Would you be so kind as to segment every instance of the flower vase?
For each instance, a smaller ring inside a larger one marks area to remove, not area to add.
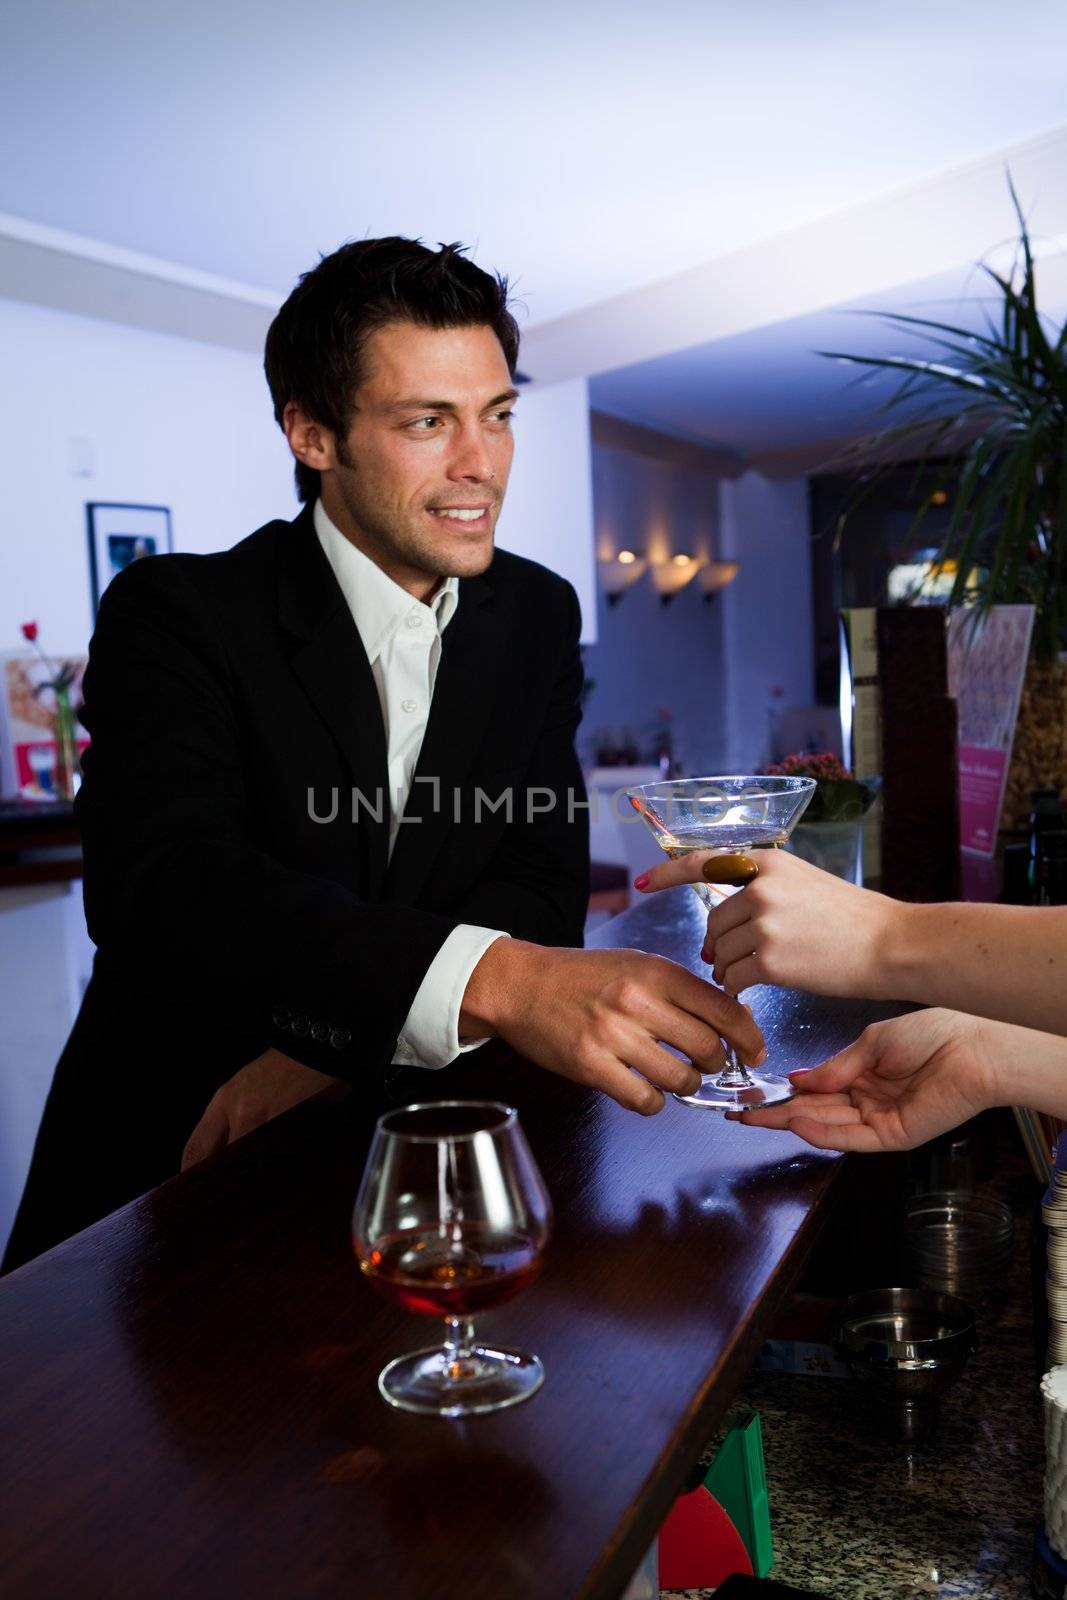
[[[808,809],[794,831],[788,846],[794,853],[825,871],[852,883],[862,883],[861,850],[864,818],[876,798],[879,780],[859,781],[848,777],[838,778],[820,778]]]
[[[860,882],[860,854],[863,826],[862,818],[835,821],[829,820],[810,822],[801,821],[796,827],[786,848],[820,869],[853,883]]]
[[[55,777],[56,798],[70,801],[75,797],[78,768],[78,753],[75,726],[75,717],[71,701],[69,686],[55,686],[53,691],[55,703],[53,721],[56,746]]]

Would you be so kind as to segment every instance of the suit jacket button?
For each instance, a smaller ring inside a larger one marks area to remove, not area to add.
[[[324,1041],[328,1039],[331,1031],[329,1023],[319,1020],[312,1023],[310,1032],[312,1039],[318,1042]]]
[[[351,1041],[351,1032],[346,1028],[334,1028],[330,1034],[330,1045],[335,1049],[343,1049],[349,1045]]]
[[[291,1013],[287,1008],[279,1007],[274,1010],[272,1016],[272,1020],[275,1026],[282,1029],[288,1028],[291,1020]]]
[[[301,1037],[308,1034],[310,1025],[307,1017],[303,1015],[298,1015],[293,1018],[291,1025],[291,1029],[294,1034]]]

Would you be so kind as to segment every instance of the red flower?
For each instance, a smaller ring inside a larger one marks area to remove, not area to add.
[[[833,752],[817,752],[810,754],[794,754],[784,757],[782,761],[767,768],[767,773],[771,775],[810,776],[821,782],[847,780],[852,776]]]
[[[29,642],[36,642],[38,635],[38,622],[32,621],[22,624],[21,631],[24,638]]]

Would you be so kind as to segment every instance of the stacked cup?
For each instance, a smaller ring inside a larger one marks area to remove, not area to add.
[[[1047,1250],[1048,1270],[1046,1283],[1049,1314],[1049,1361],[1055,1364],[1067,1362],[1067,1169],[1067,1138],[1061,1136],[1058,1141],[1055,1164],[1043,1199],[1042,1216],[1047,1228]]]
[[[1044,1377],[1041,1384],[1045,1416],[1046,1462],[1044,1504],[1045,1529],[1048,1541],[1054,1553],[1067,1560],[1067,1366],[1061,1365],[1052,1368]]]
[[[1005,1271],[1012,1255],[1013,1219],[1010,1207],[997,1200],[977,1193],[943,1192],[914,1196],[906,1205],[906,1239],[914,1283],[975,1300],[1003,1285]]]

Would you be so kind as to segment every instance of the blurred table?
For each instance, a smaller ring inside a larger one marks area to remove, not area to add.
[[[91,968],[92,955],[81,905],[82,858],[79,831],[69,802],[0,800],[0,962],[6,1003],[0,1039],[0,1252],[5,1245],[21,1192],[55,1065],[77,1011]]]
[[[459,1423],[399,1414],[379,1400],[375,1378],[388,1358],[434,1340],[435,1327],[387,1306],[359,1276],[349,1246],[349,1215],[378,1106],[333,1092],[286,1115],[0,1282],[0,1568],[7,1600],[65,1594],[138,1596],[385,1597],[395,1600],[613,1600],[623,1590],[744,1375],[819,1228],[840,1162],[785,1135],[742,1128],[675,1103],[646,1121],[493,1045],[422,1081],[428,1094],[502,1096],[516,1104],[556,1205],[556,1229],[541,1279],[523,1296],[477,1323],[480,1333],[536,1350],[548,1370],[543,1391],[516,1409]],[[877,1012],[875,1007],[760,989],[750,993],[776,1062],[789,1067],[814,1063],[851,1040]],[[685,888],[644,901],[600,932],[598,944],[652,948],[697,968],[703,914]]]
[[[0,888],[69,881],[83,876],[80,837],[71,804],[63,801],[33,803],[28,801],[0,801]]]

